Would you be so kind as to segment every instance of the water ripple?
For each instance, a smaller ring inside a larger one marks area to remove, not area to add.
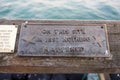
[[[51,0],[29,0],[31,1],[25,0],[0,0],[0,18],[17,19],[73,19],[88,20],[92,19],[93,20],[120,20],[120,0],[93,0],[95,1],[87,0]]]

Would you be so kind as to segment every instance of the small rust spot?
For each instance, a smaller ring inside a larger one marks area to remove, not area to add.
[[[24,25],[25,28],[27,28],[27,25]]]
[[[14,52],[12,49],[11,52]]]
[[[103,26],[100,27],[103,28]]]

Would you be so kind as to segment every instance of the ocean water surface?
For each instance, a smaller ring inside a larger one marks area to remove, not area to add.
[[[120,0],[0,0],[0,18],[15,19],[71,19],[88,20],[120,20]]]

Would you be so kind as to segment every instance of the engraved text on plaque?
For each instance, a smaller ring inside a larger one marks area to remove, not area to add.
[[[99,26],[101,25],[95,26],[77,26],[59,25],[49,25],[29,24],[25,26],[23,26],[21,27],[21,31],[19,43],[18,49],[18,53],[17,54],[21,56],[69,56],[86,57],[109,57],[109,51],[107,37],[106,30],[106,26]]]

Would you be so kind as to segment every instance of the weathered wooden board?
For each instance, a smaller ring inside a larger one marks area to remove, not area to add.
[[[67,21],[61,20],[62,21],[56,20],[58,21],[54,20],[9,20],[1,19],[0,22],[1,25],[5,25],[9,24],[10,25],[14,24],[15,25],[19,25],[18,28],[17,38],[16,43],[17,43],[15,49],[15,53],[11,54],[0,54],[0,72],[14,73],[18,72],[23,73],[73,73],[98,72],[103,72],[101,73],[108,72],[112,72],[112,73],[116,72],[120,72],[120,21],[87,21],[71,20]],[[83,58],[77,57],[68,57],[70,58],[64,57],[26,57],[22,56],[22,57],[17,55],[16,53],[17,53],[18,44],[19,40],[20,32],[21,25],[25,24],[26,21],[31,24],[61,24],[74,26],[78,25],[81,26],[85,26],[89,24],[96,25],[106,24],[108,32],[108,39],[110,47],[110,52],[112,55],[113,56],[112,59],[100,58],[87,58],[81,57]]]
[[[109,47],[108,43],[106,26],[104,25],[97,25],[79,26],[64,25],[56,24],[27,24],[22,26],[21,27],[19,41],[18,50],[17,54],[20,56],[55,56],[72,57],[110,57]]]

